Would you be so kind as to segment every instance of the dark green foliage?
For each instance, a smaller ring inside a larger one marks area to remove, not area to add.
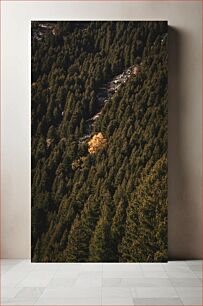
[[[167,241],[167,170],[167,163],[166,156],[164,155],[154,165],[149,174],[144,175],[139,184],[129,204],[127,211],[127,215],[125,233],[120,248],[121,260],[130,262],[139,261],[154,261],[167,260],[167,251],[166,247]]]
[[[34,22],[32,26],[32,207],[32,261],[108,262],[167,261],[167,22],[90,22]],[[130,76],[108,100],[104,105],[97,97],[113,78],[135,64],[139,67],[139,72]],[[108,143],[94,154],[88,153],[88,140],[82,137],[101,132]],[[38,40],[41,23],[48,26],[43,32],[42,37]],[[90,124],[91,120],[97,113],[101,113],[94,122]]]

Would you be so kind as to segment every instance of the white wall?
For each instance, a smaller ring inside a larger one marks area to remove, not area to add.
[[[30,258],[30,20],[76,20],[80,19],[97,20],[168,20],[170,28],[169,33],[169,167],[169,254],[171,258],[201,258],[201,252],[201,2],[193,1],[189,2],[131,1],[114,2],[108,1],[95,2],[63,1],[6,1],[1,2],[2,10],[2,144],[2,223],[1,227],[2,239],[2,258]]]

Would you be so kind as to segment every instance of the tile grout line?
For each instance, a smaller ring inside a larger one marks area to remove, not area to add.
[[[33,305],[33,306],[36,305],[36,304],[39,300],[43,294],[46,289],[48,285],[42,288],[44,288],[44,289],[40,296],[38,297],[36,301]],[[50,284],[51,280],[53,280],[53,279],[55,276],[59,268],[57,268],[55,272],[49,282]]]
[[[29,271],[28,271],[25,276],[22,277],[15,286],[12,287],[17,288],[18,288],[18,285],[18,284],[24,280],[29,274],[29,273],[33,271],[33,270]],[[20,286],[19,286],[20,288],[24,288]],[[23,263],[23,259],[22,262],[20,262]],[[28,263],[31,264],[31,262]],[[18,265],[18,264],[17,263],[17,265]],[[15,266],[16,266],[16,265],[15,264]],[[34,268],[33,267],[33,269],[34,269]],[[8,272],[9,272],[9,271],[8,270]],[[19,264],[20,264],[20,263],[19,263]]]
[[[184,304],[184,302],[182,298],[179,294],[177,290],[176,286],[173,285],[171,281],[171,279],[168,273],[168,271],[165,271],[172,286],[177,294],[180,301],[181,301],[182,305],[186,305],[188,304]],[[190,273],[194,275],[195,277],[196,278],[191,278],[191,280],[194,279],[198,279],[198,278],[195,274],[190,268],[190,267],[186,262],[186,264],[190,271]]]
[[[181,288],[181,282],[179,286],[179,282],[172,284],[172,279],[174,278],[169,276],[171,270],[167,268],[167,270],[164,269],[165,275],[168,280],[171,288],[173,288],[176,294],[176,298],[178,298],[180,305],[187,305],[187,301],[186,300],[184,304],[184,296],[180,291],[180,295],[178,291],[177,291],[180,286]],[[127,288],[130,289],[129,293],[129,297],[132,299],[130,303],[134,303],[131,305],[136,305],[136,298],[138,298],[139,299],[137,290],[139,286],[135,285],[134,287],[129,284],[127,284]],[[104,278],[105,268],[104,263],[101,263],[101,285],[100,292],[101,296],[99,300],[98,306],[101,305],[105,304],[102,294],[104,282]],[[36,305],[39,301],[40,297],[41,298],[44,291],[48,286],[49,283],[55,278],[58,271],[59,271],[59,267],[56,267],[53,272],[49,281],[47,285],[41,288],[44,289],[42,293],[40,291],[40,296],[37,296],[35,301],[32,301],[32,305]],[[191,281],[196,280],[201,281],[201,280],[196,274],[196,270],[194,271],[191,269],[189,265],[185,265],[189,268],[188,274],[189,272],[193,278],[191,277]],[[183,272],[187,273],[187,271],[183,271],[179,270],[178,271],[174,271],[174,267],[171,272],[175,272],[179,273]],[[35,266],[33,269],[29,269],[31,270],[25,274],[32,273],[32,271],[35,271]],[[149,278],[143,274],[142,277],[146,280]],[[24,265],[31,265],[31,263],[26,261]],[[12,298],[9,298],[8,299],[7,303],[12,302]],[[157,297],[157,299],[168,298],[170,297],[163,297],[159,296],[161,297]],[[23,261],[21,261],[21,265],[20,269],[23,269]],[[150,298],[154,298],[156,297],[151,297],[147,296],[149,297],[143,297],[143,299]],[[15,265],[14,264],[13,269],[15,269],[19,263]],[[12,288],[17,288],[18,284],[14,285],[16,286],[12,286]],[[191,296],[191,298],[197,298],[198,300],[198,296]],[[142,265],[139,265],[141,269],[142,273],[143,272]],[[181,280],[181,278],[177,274],[178,278],[174,277],[175,278]],[[135,294],[135,298],[133,298],[133,289]],[[124,278],[118,278],[121,280],[125,280],[125,275]],[[189,281],[188,286],[192,289],[193,285],[189,286]],[[70,274],[70,272],[68,269],[67,273]],[[20,288],[26,288],[21,286]],[[33,287],[29,287],[32,288],[37,287],[35,286]],[[15,298],[17,294],[16,294],[13,298]],[[136,271],[133,272],[136,274]],[[184,280],[183,276],[182,280]],[[108,284],[107,282],[107,286],[108,288]],[[131,279],[131,277],[128,278]],[[119,270],[119,265],[118,268]],[[12,272],[11,275],[12,277]],[[138,279],[139,281],[139,276]],[[175,299],[174,302],[175,304]],[[186,284],[187,285],[187,281]]]
[[[104,263],[102,263],[102,269],[101,282],[101,306],[103,304],[102,295],[103,281],[103,267]]]
[[[172,283],[170,276],[168,275],[168,271],[165,271],[168,277],[169,281],[171,284],[171,285],[174,289],[177,294],[177,296],[181,302],[182,304],[183,305],[184,305],[183,301],[179,295],[179,294],[176,289],[176,288]]]

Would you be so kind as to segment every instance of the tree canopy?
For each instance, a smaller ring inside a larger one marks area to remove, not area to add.
[[[105,22],[96,21],[86,22],[67,21],[49,22],[36,22],[32,23],[32,81],[31,88],[32,102],[31,107],[32,145],[32,261],[71,262],[110,262],[167,261],[167,104],[168,96],[167,73],[167,22],[162,21],[132,22],[123,21]]]

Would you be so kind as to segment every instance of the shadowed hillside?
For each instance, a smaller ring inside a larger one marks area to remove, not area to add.
[[[167,261],[167,74],[167,22],[64,22],[44,23],[35,21],[32,30],[32,206],[32,261],[105,262]]]

